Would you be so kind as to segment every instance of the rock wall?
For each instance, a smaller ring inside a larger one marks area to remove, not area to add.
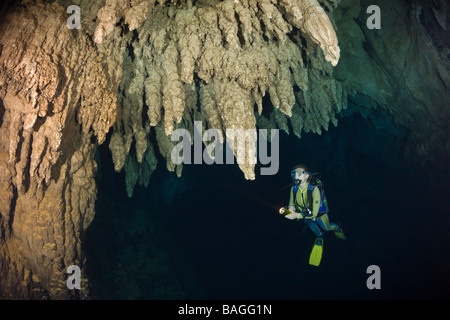
[[[77,33],[66,27],[67,14],[62,6],[41,1],[23,1],[6,3],[2,11],[0,42],[0,108],[1,112],[0,137],[0,193],[0,298],[58,299],[63,298],[85,298],[88,294],[88,285],[83,277],[81,291],[68,291],[66,284],[68,265],[78,265],[81,269],[85,262],[81,248],[81,236],[93,219],[96,195],[94,154],[97,142],[103,142],[109,129],[115,121],[117,108],[116,89],[120,80],[123,51],[125,47],[109,43],[96,48],[87,34]]]
[[[366,118],[378,108],[388,111],[396,125],[409,131],[405,148],[405,157],[413,164],[431,170],[439,169],[444,170],[448,163],[450,151],[449,127],[450,111],[450,96],[448,92],[450,81],[449,47],[450,43],[450,15],[448,3],[444,1],[421,1],[397,2],[382,0],[375,3],[381,8],[381,30],[366,28],[366,19],[371,15],[366,13],[366,9],[373,3],[369,1],[346,0],[341,2],[338,10],[334,10],[334,18],[338,27],[337,33],[340,40],[342,56],[333,76],[345,87],[350,99],[360,107],[360,111]]]

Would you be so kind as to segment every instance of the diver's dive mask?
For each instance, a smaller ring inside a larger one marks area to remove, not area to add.
[[[309,174],[309,172],[307,172],[300,168],[301,169],[295,169],[291,171],[291,177],[293,180],[295,185],[299,185],[301,182],[300,178],[302,174]]]

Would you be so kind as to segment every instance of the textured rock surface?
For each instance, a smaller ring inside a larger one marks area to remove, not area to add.
[[[96,164],[93,158],[96,146],[95,138],[102,143],[116,118],[116,92],[121,76],[123,49],[113,40],[104,46],[94,47],[88,36],[74,33],[65,26],[67,15],[63,6],[42,2],[10,3],[7,12],[1,20],[0,93],[1,108],[0,149],[1,158],[0,257],[0,295],[5,298],[30,298],[39,299],[50,298],[87,297],[88,291],[85,278],[82,282],[82,290],[72,293],[66,287],[66,270],[69,265],[83,266],[85,262],[81,250],[81,235],[93,220],[96,191],[94,176]]]
[[[192,134],[194,120],[202,120],[205,128],[234,129],[278,128],[301,137],[302,132],[320,133],[328,128],[330,122],[337,126],[336,113],[346,110],[349,98],[362,114],[369,117],[381,108],[390,112],[396,124],[408,130],[407,158],[422,165],[435,164],[449,155],[449,96],[446,92],[450,86],[448,56],[448,7],[444,1],[414,1],[407,5],[390,1],[379,1],[383,14],[381,30],[370,30],[365,27],[367,1],[347,0],[311,0],[141,1],[109,0],[96,2],[84,0],[47,2],[46,1],[6,1],[1,7],[0,34],[0,298],[85,298],[89,296],[87,279],[83,278],[82,291],[69,291],[66,287],[66,267],[73,264],[83,267],[85,260],[81,247],[84,232],[93,219],[96,195],[94,154],[98,143],[103,143],[112,127],[109,144],[116,171],[125,170],[128,195],[132,195],[135,184],[147,185],[157,164],[156,153],[163,155],[168,169],[181,175],[183,166],[172,163],[170,156],[174,143],[169,138],[174,129],[186,127]],[[81,30],[68,30],[66,8],[73,4],[80,5],[82,12]],[[242,164],[241,169],[246,179],[255,179],[254,164]],[[263,101],[274,106],[264,111]],[[379,123],[379,130],[392,130]]]
[[[319,45],[326,59],[334,66],[338,63],[340,52],[336,35],[328,16],[316,0],[291,1],[226,1],[222,2],[206,1],[188,2],[181,5],[169,4],[154,7],[154,1],[142,1],[139,5],[147,2],[149,18],[145,20],[138,16],[136,21],[142,21],[142,26],[137,29],[128,49],[124,77],[119,91],[122,99],[117,123],[114,128],[110,146],[117,172],[121,170],[134,141],[138,163],[142,161],[151,127],[163,122],[166,135],[170,135],[174,129],[181,127],[192,130],[192,124],[183,120],[189,113],[197,120],[203,120],[208,128],[215,128],[222,131],[239,128],[256,132],[254,105],[258,104],[258,114],[262,113],[262,97],[268,92],[274,106],[287,116],[291,116],[295,101],[294,86],[301,88],[304,96],[310,97],[308,90],[308,74],[302,60],[302,52],[308,49],[300,45],[303,35],[311,41],[310,50]],[[100,23],[97,27],[95,41],[101,42],[110,37],[108,30],[133,6],[128,8],[113,2],[99,10]],[[320,111],[320,105],[308,104],[306,108],[309,112],[322,114],[309,126],[320,132],[321,125],[327,127],[330,119],[334,118],[333,105],[326,111]],[[254,164],[247,162],[239,166],[247,179],[254,179]],[[160,149],[171,150],[174,143],[159,134],[157,139]],[[163,152],[169,170],[176,170],[168,152]],[[114,19],[106,20],[104,10],[112,10]],[[199,91],[199,98],[191,99],[186,92]],[[331,94],[334,98],[339,85],[335,84]],[[316,62],[327,67],[321,55]],[[202,114],[195,115],[199,100]],[[292,38],[287,35],[296,28],[297,32]],[[149,119],[142,118],[143,110]],[[129,28],[134,31],[136,23]],[[177,173],[182,172],[178,165]],[[237,155],[237,146],[234,150]]]
[[[406,128],[410,131],[405,152],[410,161],[423,166],[443,164],[450,154],[449,124],[450,114],[450,96],[447,91],[450,86],[449,41],[449,31],[450,15],[447,1],[414,1],[408,6],[402,6],[387,0],[379,1],[378,5],[382,8],[382,25],[380,30],[370,30],[365,27],[365,19],[370,15],[364,14],[371,2],[350,0],[342,2],[334,17],[340,27],[338,33],[339,38],[344,39],[341,43],[343,55],[340,63],[335,70],[334,77],[345,86],[351,99],[361,107],[361,111],[364,115],[377,108],[382,108],[389,111],[398,126]],[[443,18],[447,23],[441,23]]]

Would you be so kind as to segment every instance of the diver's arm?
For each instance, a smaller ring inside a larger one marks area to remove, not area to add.
[[[318,187],[317,187],[313,190],[312,199],[313,203],[312,207],[312,211],[313,219],[315,219],[318,214],[320,208],[320,204],[321,198],[320,191]]]
[[[288,207],[289,211],[292,211],[292,213],[285,215],[285,217],[291,220],[298,219],[303,219],[303,216],[299,213],[295,211],[294,201],[293,194],[293,190],[291,187],[289,202]]]
[[[290,207],[294,207],[293,191],[293,190],[291,187],[290,194],[289,202],[288,206]]]
[[[292,212],[292,213],[285,216],[288,219],[292,220],[299,219],[303,219],[303,217],[300,213],[294,212]]]

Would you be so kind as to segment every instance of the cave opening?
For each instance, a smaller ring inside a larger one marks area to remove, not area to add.
[[[448,177],[428,174],[404,161],[403,152],[407,131],[396,127],[388,115],[374,109],[359,113],[355,103],[349,101],[349,108],[337,116],[340,124],[319,135],[304,132],[301,139],[280,131],[279,150],[279,172],[274,175],[260,176],[257,164],[255,181],[246,181],[237,165],[184,165],[181,179],[165,169],[165,160],[161,158],[147,188],[136,185],[133,198],[127,196],[123,172],[115,173],[107,141],[99,147],[96,158],[99,165],[97,176],[98,193],[95,218],[86,235],[85,249],[92,296],[96,299],[321,299],[437,298],[447,296],[444,289],[449,285],[447,260],[432,246],[449,239],[445,226],[448,220],[444,209],[447,205],[443,183]],[[330,231],[324,238],[324,255],[319,269],[307,264],[315,236],[304,228],[304,223],[285,219],[276,212],[289,201],[290,169],[298,163],[307,163],[313,172],[319,172],[324,183],[330,210],[330,220],[341,224],[347,236],[345,241],[336,238]],[[382,273],[382,290],[368,290],[366,269],[371,265],[378,265]]]

